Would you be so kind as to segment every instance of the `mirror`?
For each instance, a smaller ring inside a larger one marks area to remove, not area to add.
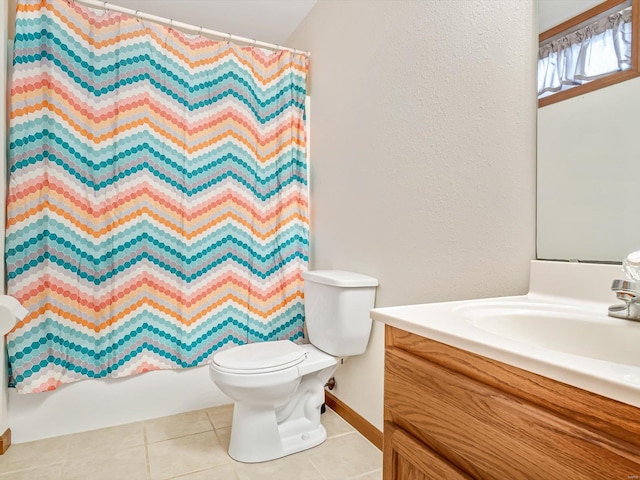
[[[640,250],[640,164],[638,142],[640,131],[640,77],[538,108],[537,183],[537,258],[552,260],[575,260],[597,262],[619,262],[631,251]],[[539,31],[543,32],[599,4],[603,0],[539,0]]]

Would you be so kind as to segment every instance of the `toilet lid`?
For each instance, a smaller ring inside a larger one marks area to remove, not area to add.
[[[213,363],[226,370],[248,373],[274,371],[289,367],[301,362],[305,358],[306,350],[290,341],[286,340],[280,341],[256,343],[244,345],[225,350],[214,355],[213,359]]]

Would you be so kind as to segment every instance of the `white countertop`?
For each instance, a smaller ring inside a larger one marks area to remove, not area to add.
[[[492,359],[595,393],[635,406],[640,408],[640,361],[630,365],[601,360],[516,341],[498,334],[491,333],[476,326],[460,313],[467,308],[496,306],[502,308],[565,308],[577,311],[583,311],[592,316],[606,316],[608,304],[600,301],[610,296],[611,277],[623,278],[618,274],[620,267],[605,265],[586,266],[556,262],[542,262],[532,261],[531,291],[528,295],[520,296],[378,308],[371,310],[372,319],[424,337]],[[577,275],[582,283],[592,273],[596,285],[605,285],[609,290],[601,294],[596,303],[577,297],[584,296],[584,289],[572,296],[570,290],[575,283],[571,277]],[[560,290],[553,295],[549,294],[549,282],[544,281],[547,274],[552,274]],[[568,278],[558,278],[558,271],[567,268]],[[580,333],[576,332],[575,342],[580,342]],[[638,355],[640,358],[640,345],[638,345]],[[610,303],[616,303],[614,296]]]

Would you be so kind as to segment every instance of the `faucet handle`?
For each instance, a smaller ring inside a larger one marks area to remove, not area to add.
[[[636,251],[629,254],[623,259],[622,263],[622,267],[628,279],[635,282],[640,282],[640,251]]]

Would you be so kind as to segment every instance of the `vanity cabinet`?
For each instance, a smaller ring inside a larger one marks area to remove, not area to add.
[[[470,478],[426,445],[404,430],[390,423],[385,423],[385,467],[388,456],[393,464],[391,471],[388,475],[385,468],[385,478],[419,480],[435,479],[450,480],[461,480]]]
[[[509,480],[520,479],[603,479],[640,480],[640,409],[483,357],[386,325],[385,375],[384,480],[463,479]]]

